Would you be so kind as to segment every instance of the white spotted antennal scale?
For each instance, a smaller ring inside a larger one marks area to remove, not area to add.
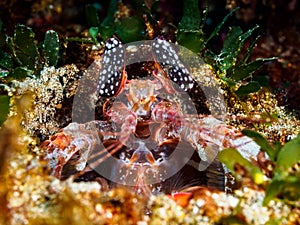
[[[115,96],[121,91],[122,86],[126,80],[126,73],[124,69],[125,59],[124,49],[122,44],[117,38],[113,37],[108,40],[105,45],[104,53],[101,66],[97,89],[101,97],[108,98]]]
[[[153,53],[157,62],[159,63],[163,70],[172,82],[176,83],[182,90],[186,92],[187,91],[193,88],[193,79],[190,74],[188,70],[183,64],[179,58],[175,50],[171,45],[170,43],[165,40],[160,38],[156,38],[153,42],[152,46],[153,50]]]

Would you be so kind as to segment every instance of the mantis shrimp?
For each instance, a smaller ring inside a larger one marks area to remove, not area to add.
[[[185,111],[175,97],[178,93],[189,98],[188,93],[195,92],[199,87],[171,44],[163,39],[157,38],[151,42],[151,50],[149,56],[152,60],[146,76],[140,77],[128,74],[126,70],[126,52],[120,40],[113,36],[106,42],[97,86],[97,90],[100,97],[106,99],[103,109],[103,120],[96,120],[81,124],[73,122],[43,143],[54,176],[62,180],[74,174],[78,181],[83,180],[92,180],[98,176],[113,185],[123,185],[132,186],[136,191],[150,194],[160,192],[171,192],[187,186],[200,185],[205,185],[224,189],[224,169],[222,165],[217,159],[218,152],[225,148],[232,147],[237,148],[243,156],[249,159],[255,159],[260,149],[251,139],[242,135],[240,131],[226,124],[208,113],[200,114],[196,112],[192,114]]]

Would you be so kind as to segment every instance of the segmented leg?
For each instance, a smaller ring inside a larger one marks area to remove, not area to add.
[[[137,117],[135,113],[134,113],[129,109],[123,103],[119,102],[115,102],[112,106],[106,113],[107,116],[109,116],[110,120],[117,124],[121,126],[119,141],[125,145],[126,145],[127,142],[130,135],[135,133],[137,124]]]
[[[46,150],[47,155],[46,158],[49,162],[50,166],[53,170],[53,175],[60,179],[63,179],[79,171],[82,171],[86,166],[88,160],[89,160],[91,152],[102,142],[109,139],[116,137],[116,133],[113,130],[112,124],[108,122],[104,121],[92,121],[85,124],[71,123],[66,127],[62,129],[60,133],[50,137],[50,139],[44,142],[41,147]],[[113,150],[111,149],[105,149],[105,151],[98,151],[98,155],[107,155],[107,152]],[[70,169],[70,171],[63,171],[66,164]],[[114,145],[113,149],[117,149]]]
[[[237,129],[231,126],[225,124],[221,121],[217,119],[212,116],[208,116],[202,119],[198,119],[197,123],[193,122],[195,121],[186,123],[187,134],[185,138],[192,143],[196,145],[200,142],[209,143],[215,148],[219,151],[226,148],[235,148],[247,159],[251,161],[255,160],[261,148],[250,138],[245,136]],[[198,154],[207,155],[205,152],[201,153]]]

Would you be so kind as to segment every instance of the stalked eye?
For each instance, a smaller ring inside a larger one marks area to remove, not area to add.
[[[126,78],[124,68],[125,59],[124,50],[121,42],[117,38],[113,37],[108,40],[105,45],[104,54],[102,60],[102,65],[99,78],[97,89],[101,97],[109,98],[117,95],[119,92]]]
[[[153,42],[152,47],[154,56],[156,60],[160,65],[169,78],[179,86],[181,90],[186,91],[187,91],[193,88],[194,83],[192,78],[187,68],[184,66],[172,45],[168,42],[165,40],[158,38],[156,38]]]

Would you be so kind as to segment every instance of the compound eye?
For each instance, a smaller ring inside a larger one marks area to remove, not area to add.
[[[194,82],[193,84],[193,79],[190,74],[188,70],[183,64],[179,58],[178,54],[170,43],[160,38],[156,38],[153,42],[152,46],[153,52],[155,59],[160,65],[164,72],[167,74],[168,78],[179,86],[181,90],[186,91],[188,91],[193,88]]]
[[[115,96],[120,92],[123,83],[126,78],[124,74],[125,74],[124,70],[125,64],[125,58],[124,49],[121,41],[114,37],[112,37],[106,42],[103,56],[102,60],[102,64],[99,77],[97,89],[101,97],[108,98]]]

